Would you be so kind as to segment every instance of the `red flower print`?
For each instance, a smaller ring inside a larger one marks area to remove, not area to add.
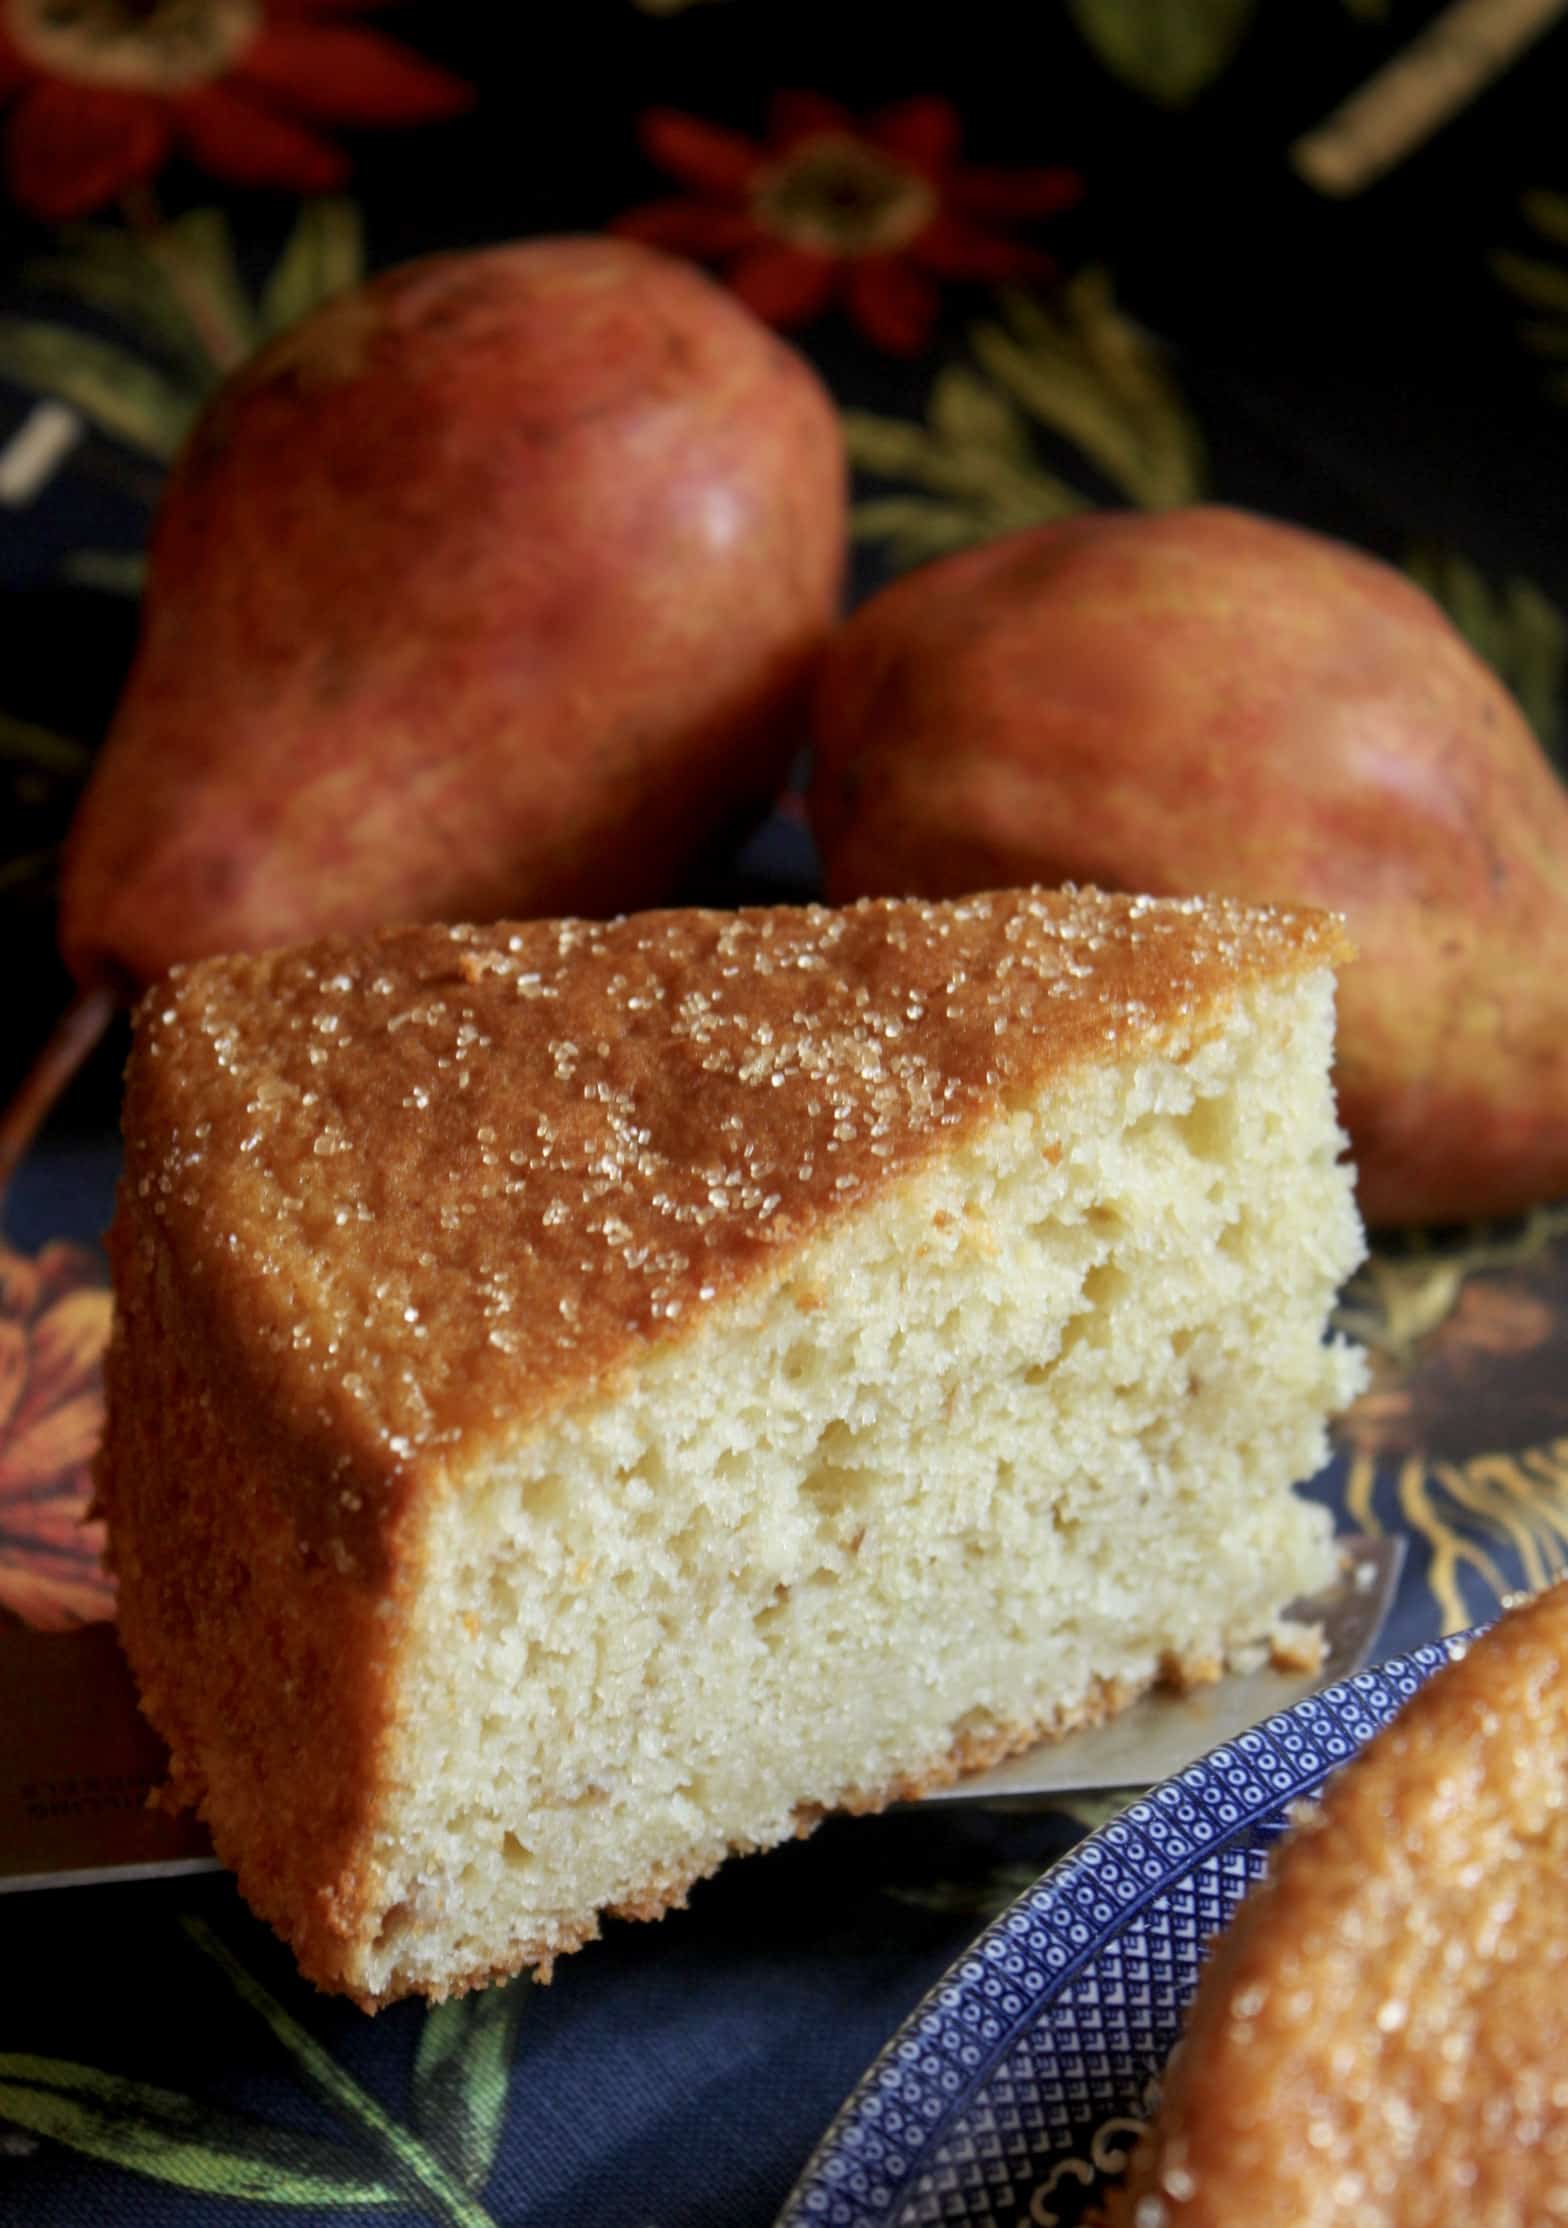
[[[315,127],[414,124],[450,116],[469,103],[472,91],[459,80],[369,28],[332,19],[382,4],[380,0],[0,0],[0,101],[9,100],[4,167],[15,200],[49,222],[78,218],[150,179],[175,152],[184,152],[216,176],[242,184],[318,194],[340,187],[348,173],[348,158]]]
[[[113,1616],[113,1593],[102,1561],[103,1527],[83,1520],[92,1494],[90,1466],[101,1439],[103,1423],[102,1359],[110,1328],[111,1299],[94,1259],[78,1248],[55,1242],[30,1261],[0,1245],[0,1605],[35,1627],[56,1629]]]
[[[837,104],[817,94],[778,95],[765,146],[696,117],[660,108],[642,117],[641,139],[652,161],[694,191],[628,212],[613,228],[631,237],[722,266],[727,280],[755,312],[778,326],[804,325],[838,300],[865,336],[888,353],[915,354],[925,345],[937,312],[940,280],[1000,281],[1049,279],[1056,266],[1039,248],[1007,235],[1006,226],[1059,212],[1078,198],[1081,180],[1070,170],[985,167],[959,163],[960,121],[950,102],[932,97],[910,100],[859,123]]]

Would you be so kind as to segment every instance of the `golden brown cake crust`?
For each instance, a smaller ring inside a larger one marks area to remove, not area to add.
[[[1439,1673],[1339,1776],[1278,1851],[1266,1881],[1248,1898],[1205,1972],[1152,2129],[1111,2212],[1119,2228],[1453,2228],[1461,2222],[1532,2225],[1568,2218],[1568,1582],[1509,1613],[1456,1664]]]
[[[1051,1072],[1185,1030],[1201,1040],[1207,1010],[1249,979],[1286,977],[1345,957],[1344,934],[1330,917],[1192,900],[1129,899],[1086,891],[994,893],[955,903],[646,914],[621,920],[421,929],[181,968],[142,1002],[127,1085],[122,1217],[177,1260],[196,1332],[217,1344],[219,1365],[303,1442],[333,1449],[332,1481],[305,1465],[297,1518],[314,1545],[367,1571],[385,1571],[384,1529],[416,1475],[437,1479],[452,1453],[560,1407],[652,1344],[678,1338],[709,1298],[727,1295]]]
[[[496,1435],[614,1385],[614,1370],[689,1330],[705,1304],[777,1269],[832,1222],[1073,1062],[1205,1040],[1238,987],[1333,965],[1346,946],[1329,918],[1199,903],[1025,891],[950,903],[640,915],[623,921],[418,930],[182,969],[142,1003],[126,1093],[126,1162],[112,1244],[118,1302],[101,1491],[122,1583],[122,1633],[150,1715],[175,1751],[174,1793],[199,1804],[249,1900],[289,1938],[308,1976],[342,1988],[375,1935],[388,1897],[366,1863],[405,1607],[421,1586],[426,1519]],[[562,1953],[574,1940],[518,1944],[499,1972]],[[687,1882],[644,1882],[628,1907],[662,1909]],[[965,1768],[1035,1738],[1031,1725]],[[912,1779],[866,1802],[922,1791]]]
[[[99,1464],[100,1496],[110,1516],[110,1555],[120,1579],[119,1628],[145,1711],[172,1751],[166,1799],[199,1809],[252,1907],[288,1937],[305,1972],[330,1986],[380,1900],[362,1857],[389,1715],[389,1668],[398,1637],[400,1596],[417,1567],[417,1556],[389,1534],[385,1552],[400,1574],[377,1593],[301,1540],[289,1514],[305,1464],[318,1460],[317,1491],[330,1489],[330,1462],[295,1443],[208,1368],[202,1324],[190,1311],[167,1256],[122,1215],[111,1235],[117,1317],[105,1368],[111,1428]]]

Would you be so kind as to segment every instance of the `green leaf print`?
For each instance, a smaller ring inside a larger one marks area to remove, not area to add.
[[[1093,268],[1072,281],[1055,308],[1016,292],[1004,297],[1005,323],[978,325],[970,339],[979,362],[1041,425],[1075,445],[1131,502],[1147,508],[1172,507],[1201,499],[1206,468],[1202,436],[1149,335],[1117,309],[1109,273]]]
[[[1051,1807],[1070,1818],[1087,1832],[1095,1832],[1116,1818],[1147,1791],[1140,1786],[1094,1793],[1085,1792],[1057,1797]]]
[[[1510,251],[1500,251],[1494,259],[1494,269],[1513,292],[1532,307],[1549,311],[1568,312],[1568,267],[1542,259]]]
[[[1019,292],[1002,296],[999,316],[970,329],[971,363],[945,367],[933,382],[924,423],[846,411],[843,424],[851,457],[862,472],[917,491],[870,497],[856,505],[853,522],[857,539],[883,542],[894,565],[908,565],[1021,528],[1072,515],[1101,499],[1092,484],[1097,478],[1137,505],[1154,508],[1202,500],[1207,470],[1201,436],[1154,343],[1117,309],[1107,274],[1090,270],[1072,282],[1051,307]],[[1041,436],[1083,459],[1085,486],[1049,464],[1036,446]]]
[[[966,1916],[985,1921],[1001,1913],[1038,1881],[1041,1867],[1028,1863],[1005,1863],[991,1866],[965,1877],[889,1883],[883,1891],[889,1898],[907,1906],[945,1916]]]
[[[18,891],[32,897],[48,886],[53,876],[59,859],[59,846],[49,847],[14,854],[0,862],[0,897],[8,899]]]
[[[264,288],[260,305],[260,332],[267,339],[284,330],[326,300],[357,283],[364,270],[363,229],[359,211],[353,203],[337,198],[306,204]]]
[[[62,229],[53,252],[28,262],[22,278],[33,289],[113,317],[142,348],[180,363],[186,378],[204,386],[212,374],[214,341],[226,361],[240,360],[261,337],[256,313],[245,292],[227,216],[216,208],[190,211],[150,230],[104,225],[78,225]]]
[[[525,1976],[511,1983],[486,1989],[432,2007],[426,2013],[414,2065],[412,2091],[413,2126],[442,2160],[472,2190],[482,2189],[493,2168],[505,2122],[513,2044],[530,1980]]]
[[[148,570],[147,558],[143,552],[88,548],[71,552],[63,561],[62,570],[67,578],[81,586],[103,592],[138,597],[144,589]]]
[[[1520,202],[1521,211],[1536,230],[1554,243],[1568,246],[1568,195],[1541,188],[1523,193]]]
[[[1469,558],[1456,551],[1423,545],[1406,556],[1405,570],[1440,604],[1479,656],[1490,663],[1516,698],[1542,744],[1562,762],[1568,743],[1564,713],[1565,684],[1568,680],[1568,618],[1535,583],[1514,575],[1495,587]]]
[[[988,386],[983,378],[963,366],[949,366],[937,374],[931,392],[928,412],[933,431],[956,452],[986,450],[1019,466],[1028,466],[1033,460],[1026,425],[1014,403],[1004,394]]]
[[[181,1922],[187,1935],[223,1974],[239,1998],[262,2018],[310,2084],[383,2160],[388,2171],[410,2199],[447,2228],[495,2228],[491,2217],[431,2146],[399,2122],[343,2067],[326,2047],[257,1980],[203,1920],[189,1916]]]
[[[1081,36],[1111,73],[1150,100],[1171,108],[1187,105],[1228,67],[1254,17],[1256,0],[1069,0],[1069,12]]]
[[[943,501],[893,497],[857,508],[853,525],[858,539],[889,539],[896,560],[906,563],[1082,508],[1086,499],[1035,460],[1025,419],[1014,403],[968,368],[953,366],[939,373],[932,388],[926,424],[884,419],[857,410],[844,413],[845,437],[854,463],[880,478],[907,480]]]
[[[1568,358],[1568,254],[1549,252],[1568,250],[1568,194],[1537,188],[1520,196],[1519,212],[1548,253],[1501,249],[1490,258],[1494,275],[1530,314],[1514,328],[1521,345],[1533,354],[1554,359]],[[1568,372],[1553,369],[1543,379],[1544,392],[1557,402],[1568,402]]]
[[[235,362],[251,351],[261,338],[258,320],[243,283],[227,215],[217,207],[186,211],[146,237],[148,250],[188,306],[200,298],[203,328],[215,327],[224,337],[226,355]]]
[[[397,2206],[450,2228],[497,2228],[477,2194],[492,2172],[505,2123],[512,2048],[527,1979],[430,2010],[416,2051],[412,2083],[413,2126],[399,2122],[247,1968],[202,1918],[183,1918],[182,1930],[279,2041],[297,2071],[344,2125],[348,2141],[342,2144],[95,2068],[23,2053],[0,2057],[0,2122],[156,2180],[201,2194],[257,2204],[337,2210]]]
[[[37,835],[56,837],[91,764],[92,753],[84,743],[11,714],[0,712],[0,827],[8,830],[9,842],[0,843],[0,900],[35,903],[47,893],[54,879],[60,853],[56,839],[39,844]]]
[[[304,203],[273,268],[253,300],[239,266],[228,218],[219,208],[196,209],[150,229],[87,224],[63,229],[50,252],[27,265],[22,277],[45,313],[0,320],[0,374],[33,395],[58,398],[76,409],[98,434],[163,466],[171,463],[194,419],[221,378],[263,342],[363,276],[363,228],[357,207],[346,200],[328,199]],[[68,577],[121,594],[140,591],[139,559],[134,552],[83,549],[63,561]],[[56,302],[112,319],[116,330],[111,339],[47,311]],[[137,491],[149,503],[156,499],[157,481]]]
[[[909,567],[972,545],[977,538],[974,509],[958,503],[948,503],[912,496],[869,500],[856,506],[853,524],[857,539],[884,542],[894,566]],[[1021,525],[1037,524],[1050,512],[1031,506],[1027,515],[1017,522]],[[997,522],[995,533],[1007,532],[1007,525]],[[1079,507],[1074,501],[1067,508]]]
[[[110,226],[77,226],[62,232],[52,253],[30,260],[21,271],[22,282],[31,290],[95,310],[127,329],[147,348],[185,363],[188,372],[204,362],[200,339],[170,282],[163,264],[140,236]]]
[[[69,327],[34,319],[0,319],[0,372],[27,390],[55,395],[76,409],[98,430],[165,463],[172,458],[194,413],[197,398],[186,386],[126,348]]]
[[[0,2115],[14,2124],[96,2158],[204,2195],[286,2206],[347,2207],[382,2206],[402,2202],[401,2192],[333,2142],[252,2119],[146,2083],[67,2062],[22,2054],[0,2055]]]
[[[83,777],[93,756],[85,743],[0,711],[0,763],[74,781]]]

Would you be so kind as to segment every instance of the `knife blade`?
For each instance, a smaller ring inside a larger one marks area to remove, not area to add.
[[[0,1628],[0,1892],[158,1877],[217,1868],[205,1831],[193,1816],[149,1808],[149,1798],[167,1776],[167,1752],[137,1706],[134,1686],[112,1625],[99,1624],[62,1632]]]
[[[203,1826],[189,1813],[173,1815],[148,1805],[166,1775],[167,1753],[138,1708],[132,1680],[112,1627],[100,1625],[59,1633],[0,1628],[0,1893],[173,1877],[218,1869]],[[1153,1693],[1108,1724],[1041,1747],[923,1799],[936,1802],[1013,1800],[1153,1784],[1244,1728],[1359,1668],[1370,1653],[1396,1588],[1404,1542],[1354,1539],[1342,1542],[1345,1567],[1336,1585],[1291,1613],[1325,1626],[1326,1659],[1315,1674],[1284,1674],[1266,1669],[1232,1676],[1194,1694]]]
[[[1326,1590],[1294,1605],[1289,1614],[1298,1621],[1323,1627],[1324,1659],[1313,1672],[1280,1671],[1265,1665],[1187,1692],[1156,1688],[1111,1720],[1007,1760],[987,1772],[934,1791],[925,1801],[1015,1800],[1143,1788],[1160,1783],[1236,1735],[1354,1673],[1368,1662],[1396,1593],[1406,1551],[1404,1539],[1354,1536],[1340,1538],[1341,1572]]]

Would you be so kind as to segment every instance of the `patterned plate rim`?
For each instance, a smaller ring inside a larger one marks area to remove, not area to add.
[[[1362,1670],[1222,1744],[1131,1804],[1112,1821],[1073,1846],[981,1934],[922,1999],[863,2075],[819,2140],[776,2219],[775,2228],[819,2228],[857,2180],[855,2228],[881,2228],[906,2196],[922,2158],[936,2148],[1019,2036],[1045,2015],[1091,1960],[1179,1877],[1245,1833],[1313,1792],[1399,1710],[1410,1696],[1392,1691],[1400,1683],[1420,1685],[1464,1651],[1475,1631],[1424,1645]],[[1309,1752],[1288,1789],[1259,1786],[1256,1801],[1221,1817],[1195,1847],[1182,1842],[1161,1867],[1149,1872],[1143,1888],[1051,1970],[1025,1969],[1001,2000],[1001,2018],[988,2015],[958,2049],[951,2016],[1015,1950],[1017,1936],[1057,1912],[1105,1860],[1113,1831],[1159,1826],[1161,1811],[1182,1794],[1212,1799],[1211,1784],[1225,1764],[1245,1759],[1244,1744],[1261,1736],[1278,1739],[1307,1723],[1352,1714],[1359,1703],[1367,1722],[1336,1754]],[[865,2188],[855,2150],[872,2122],[883,2151],[876,2182]]]

